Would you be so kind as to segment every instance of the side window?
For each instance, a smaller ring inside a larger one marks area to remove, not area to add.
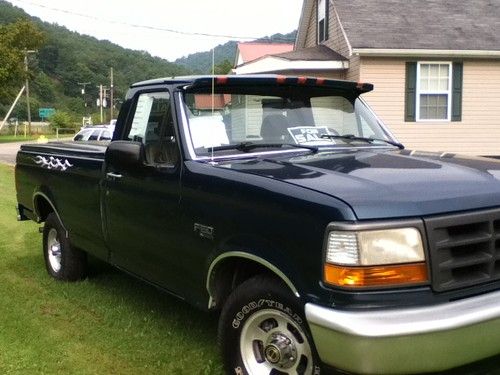
[[[88,139],[90,141],[97,141],[99,138],[99,136],[102,130],[101,129],[97,129],[95,130],[94,130]]]
[[[451,63],[419,63],[417,66],[417,103],[416,107],[418,120],[450,120],[451,95],[451,75],[452,71],[451,67]]]
[[[91,131],[87,130],[82,130],[84,131],[80,131],[75,137],[74,140],[77,141],[84,141],[88,140],[88,138],[91,133]]]
[[[100,140],[103,141],[107,141],[111,140],[112,136],[110,132],[108,130],[104,130],[101,135]]]
[[[159,124],[158,111],[162,104],[165,106],[169,103],[169,93],[144,93],[139,96],[137,100],[136,108],[129,133],[126,139],[133,141],[141,142],[145,144],[147,138],[151,139],[155,133],[160,133],[158,128]]]
[[[170,96],[168,92],[160,92],[156,93],[142,93],[138,98],[135,112],[129,132],[126,139],[143,143],[147,163],[154,165],[162,164],[167,165],[175,165],[179,159],[170,104]]]

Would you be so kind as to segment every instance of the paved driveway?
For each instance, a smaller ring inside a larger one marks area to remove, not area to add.
[[[15,163],[16,154],[19,149],[21,144],[24,144],[28,142],[16,142],[14,143],[1,143],[0,146],[0,162],[9,164],[14,165]]]
[[[36,141],[26,141],[22,142],[0,143],[0,163],[4,163],[12,165],[15,165],[15,161],[17,152],[22,144],[32,143],[36,143]],[[72,139],[70,138],[61,138],[58,140],[54,139],[51,141],[67,141]]]

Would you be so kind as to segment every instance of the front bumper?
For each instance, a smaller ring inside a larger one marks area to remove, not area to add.
[[[325,364],[356,373],[371,374],[411,374],[446,370],[483,359],[500,353],[500,291],[435,306],[381,310],[365,312],[341,311],[308,303],[305,309],[306,315],[318,354]]]

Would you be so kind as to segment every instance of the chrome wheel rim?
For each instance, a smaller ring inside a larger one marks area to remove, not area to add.
[[[265,309],[252,314],[243,325],[240,338],[240,346],[241,356],[246,369],[250,375],[279,374],[313,374],[313,361],[311,347],[304,331],[296,322],[287,315],[278,311],[270,309]]]
[[[58,238],[58,234],[56,229],[52,228],[49,232],[47,236],[47,252],[49,263],[52,269],[56,273],[60,271],[61,267],[61,245]]]

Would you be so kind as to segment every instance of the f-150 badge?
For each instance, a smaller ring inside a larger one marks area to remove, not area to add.
[[[194,232],[198,233],[198,235],[202,238],[204,238],[212,240],[214,239],[214,229],[215,228],[204,225],[195,222],[194,227]]]
[[[35,163],[42,166],[44,168],[65,171],[69,168],[74,166],[66,159],[62,160],[57,158],[52,157],[52,156],[48,158],[41,156],[38,155],[34,160]]]

